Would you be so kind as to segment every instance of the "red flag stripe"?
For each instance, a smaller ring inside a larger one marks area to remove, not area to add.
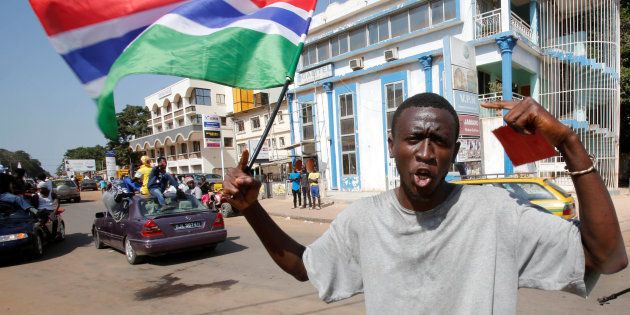
[[[29,0],[32,7],[42,24],[46,32],[49,36],[90,25],[139,12],[182,1],[183,0]]]
[[[279,2],[284,2],[290,4],[294,6],[302,9],[308,12],[315,9],[315,7],[316,1],[308,0],[251,0],[252,4],[253,3],[260,8],[264,7],[271,4]]]

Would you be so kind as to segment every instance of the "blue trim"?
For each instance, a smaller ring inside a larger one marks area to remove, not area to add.
[[[419,60],[424,71],[425,81],[425,91],[427,92],[431,92],[433,91],[432,84],[432,69],[433,63],[432,65],[433,58],[430,56],[425,56],[420,58],[419,59]]]
[[[380,64],[369,68],[350,72],[343,75],[340,75],[327,78],[297,87],[293,89],[296,93],[311,90],[319,86],[324,82],[329,82],[346,81],[356,77],[377,72],[383,72],[388,69],[411,63],[415,63],[420,58],[426,56],[439,56],[443,54],[443,50],[440,49],[430,51],[421,53],[397,60]]]
[[[291,145],[295,145],[295,131],[294,127],[293,110],[293,101],[295,97],[295,93],[287,93],[287,97],[286,95],[287,100],[289,116],[290,126],[290,141]],[[291,157],[292,163],[294,166],[296,161],[295,148],[292,148],[291,151]]]
[[[335,97],[336,121],[339,127],[336,133],[334,133],[334,137],[338,139],[337,144],[338,151],[337,155],[340,165],[338,171],[340,182],[339,188],[343,191],[361,191],[361,179],[360,156],[358,114],[358,103],[357,86],[356,82],[351,84],[345,84],[335,87],[334,91]],[[340,118],[341,114],[338,100],[340,96],[346,94],[352,94],[354,123],[355,141],[355,153],[357,173],[356,175],[343,175],[341,135]],[[353,186],[353,183],[356,178],[356,186]]]
[[[309,103],[307,102],[313,103],[314,98],[314,94],[310,93],[307,94],[300,95],[299,94],[297,98],[298,100],[298,107],[299,131],[299,136],[300,142],[304,141],[302,134],[302,128],[303,130],[302,121],[302,104],[305,103]],[[303,149],[301,146],[300,150],[303,156],[303,153],[304,155]],[[313,120],[313,124],[315,127],[315,123]]]
[[[394,82],[403,81],[403,99],[407,98],[408,91],[407,82],[407,74],[405,70],[402,71],[385,74],[381,76],[381,87],[382,109],[382,121],[384,137],[384,157],[385,175],[388,176],[388,155],[387,128],[387,105],[386,100],[385,85]]]
[[[444,59],[443,59],[438,62],[439,73],[439,95],[443,96],[444,94]]]
[[[456,0],[456,4],[455,2],[456,8],[456,19],[461,19],[461,17],[460,0]]]
[[[324,84],[324,89],[327,95],[328,109],[328,119],[330,143],[330,152],[329,152],[331,172],[331,189],[338,189],[337,176],[337,156],[335,148],[335,142],[336,137],[334,137],[335,133],[335,125],[334,118],[335,108],[333,105],[333,94],[332,83],[329,82]],[[330,85],[326,88],[327,83]]]
[[[512,76],[512,58],[513,48],[515,47],[517,39],[511,36],[504,36],[506,37],[497,38],[496,41],[501,51],[502,61],[502,96],[504,101],[512,101],[512,85],[513,81]],[[504,173],[508,175],[513,173],[513,165],[506,152],[504,150]],[[503,110],[503,116],[507,115],[508,110]]]
[[[444,88],[442,91],[442,96],[446,98],[450,102],[448,103],[454,104],[453,98],[452,77],[451,53],[450,40],[450,36],[443,37],[444,56],[444,60],[443,64],[444,68],[443,70]]]

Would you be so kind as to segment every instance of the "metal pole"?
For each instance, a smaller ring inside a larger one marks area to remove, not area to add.
[[[285,83],[282,89],[275,107],[273,111],[270,116],[264,131],[254,151],[250,157],[247,167],[250,172],[252,168],[254,163],[261,149],[272,126],[276,116],[279,110],[289,85],[292,80],[290,77],[286,77]]]

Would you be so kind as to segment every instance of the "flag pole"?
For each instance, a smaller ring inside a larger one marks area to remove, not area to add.
[[[285,83],[282,89],[275,107],[271,114],[270,118],[267,122],[265,129],[254,151],[250,156],[250,159],[247,166],[247,170],[251,173],[252,168],[255,161],[265,141],[272,126],[276,116],[280,108],[282,101],[283,101],[289,85],[292,80],[290,77],[286,77]]]

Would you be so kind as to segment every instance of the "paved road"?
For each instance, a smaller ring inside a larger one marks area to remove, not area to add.
[[[276,267],[250,228],[242,217],[226,219],[229,241],[220,245],[215,252],[193,252],[161,257],[136,266],[128,265],[122,253],[107,249],[95,250],[89,230],[94,213],[101,210],[100,192],[85,192],[81,204],[66,204],[67,240],[49,247],[43,258],[37,261],[0,261],[0,314],[217,314],[305,314],[309,313],[332,314],[364,314],[363,296],[359,295],[345,301],[329,304],[321,302],[310,284],[296,281]],[[596,299],[630,287],[630,272],[626,270],[619,274],[603,277],[587,301],[566,293],[520,290],[518,314],[627,314],[630,307],[630,293],[621,296],[607,305],[600,306]],[[304,244],[308,244],[324,232],[329,225],[277,218],[276,220],[286,232]]]

